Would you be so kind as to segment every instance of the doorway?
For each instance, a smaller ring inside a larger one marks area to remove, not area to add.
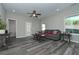
[[[16,39],[16,20],[10,20],[9,18],[8,22],[9,20],[9,32],[11,37],[15,37]]]

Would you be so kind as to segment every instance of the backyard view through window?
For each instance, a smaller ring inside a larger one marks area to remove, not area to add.
[[[79,16],[71,16],[73,17],[69,17],[65,19],[65,31],[67,32],[79,34]]]

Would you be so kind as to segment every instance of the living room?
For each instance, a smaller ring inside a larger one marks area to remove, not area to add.
[[[30,37],[31,39],[32,34],[34,34],[40,31],[45,30],[60,30],[62,34],[63,33],[67,30],[64,30],[68,28],[65,28],[65,19],[70,18],[68,17],[73,17],[78,16],[79,12],[78,5],[79,7],[79,4],[77,3],[0,3],[0,17],[6,24],[6,31],[7,29],[10,34],[10,37],[13,37],[9,40],[15,41],[11,44],[14,44],[10,46],[11,49],[11,47],[14,49],[10,50],[3,50],[3,51],[1,50],[0,54],[10,54],[8,55],[15,54],[13,55],[18,54],[16,55],[21,54],[21,55],[24,54],[26,55],[30,54],[34,54],[35,52],[37,55],[40,54],[45,54],[43,53],[44,52],[47,50],[44,49],[48,49],[50,47],[51,47],[52,40],[53,42],[52,46],[54,44],[59,44],[56,46],[55,47],[53,51],[55,50],[55,52],[57,47],[57,49],[61,50],[56,53],[53,53],[52,51],[51,55],[55,54],[59,54],[59,55],[63,53],[60,53],[60,51],[64,50],[62,51],[66,50],[62,48],[60,49],[59,49],[59,45],[68,45],[64,43],[62,43],[59,41],[53,41],[53,39],[51,40],[47,39],[46,44],[45,42],[39,43],[35,42],[37,41],[34,41],[31,43],[36,44],[34,45],[37,47],[32,47],[32,48],[27,49],[26,53],[24,49],[22,50],[23,51],[17,49],[20,49],[16,47],[20,46],[18,47],[22,48],[20,47],[26,46],[27,48],[25,40],[26,42],[27,40],[28,45],[32,40],[28,41],[29,39]],[[72,34],[71,41],[71,42],[75,42],[74,43],[79,43],[79,37],[77,33],[73,33],[73,32],[69,34]],[[68,51],[72,51],[71,50],[73,43],[72,45],[71,43],[71,48],[69,47],[70,50],[67,50],[65,53],[62,54],[69,54],[71,55],[73,54],[68,52]],[[16,53],[16,52],[16,51],[20,51],[22,52]],[[42,50],[43,46],[46,47],[43,49],[45,50]],[[40,49],[36,48],[39,47],[41,47],[41,49]],[[74,54],[79,54],[79,53],[72,53]],[[34,51],[37,49],[39,50],[37,51]],[[48,51],[46,54],[49,53],[49,50]],[[15,43],[16,41],[16,45],[14,45]],[[7,53],[5,52],[10,51]],[[22,45],[23,43],[25,45]],[[32,45],[33,44],[29,45],[32,46]],[[38,44],[38,46],[36,46],[36,45]],[[78,48],[78,44],[77,44],[77,46]],[[42,51],[44,51],[42,52],[39,51]],[[38,16],[37,14],[38,12]],[[36,52],[37,52],[39,53],[36,53]],[[13,39],[14,37],[14,40]],[[50,42],[47,42],[48,41]],[[21,43],[22,41],[22,44]],[[32,52],[34,53],[31,53]]]

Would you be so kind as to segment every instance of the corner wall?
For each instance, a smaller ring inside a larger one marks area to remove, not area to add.
[[[32,34],[36,32],[41,30],[41,28],[40,19],[35,19],[31,18],[27,15],[23,15],[15,13],[9,12],[6,11],[3,6],[1,2],[0,5],[0,15],[4,22],[5,21],[7,23],[7,27],[6,27],[9,31],[9,26],[8,19],[15,20],[16,20],[16,36],[17,38],[26,37],[25,30],[25,22],[31,22],[32,24]]]
[[[61,29],[59,30],[64,31],[64,19],[70,16],[79,15],[79,4],[76,4],[67,8],[62,11],[57,12],[55,15],[50,15],[41,19],[41,22],[46,24],[46,28],[49,29]]]
[[[67,8],[62,11],[58,12],[54,15],[51,15],[47,17],[41,19],[41,23],[45,23],[46,25],[46,29],[58,29],[62,31],[64,31],[64,19],[71,16],[78,15],[79,15],[79,4],[74,4],[76,5],[73,5]],[[74,34],[73,36],[72,34],[72,41],[74,42],[78,42],[79,44],[79,35]]]
[[[32,23],[32,34],[40,30],[41,30],[40,25],[40,19],[36,19],[30,18],[30,17],[26,15],[22,15],[15,13],[9,13],[9,11],[6,15],[7,23],[7,28],[9,31],[9,25],[8,27],[9,23],[8,25],[8,19],[15,20],[16,20],[16,37],[19,38],[26,37],[25,28],[25,22],[29,22]]]

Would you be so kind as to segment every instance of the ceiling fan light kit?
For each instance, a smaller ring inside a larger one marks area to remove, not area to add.
[[[26,14],[31,14],[30,18],[31,17],[36,17],[36,18],[42,14],[40,13],[36,13],[36,9],[35,11],[34,9],[32,13],[28,13]]]
[[[34,17],[37,15],[33,14]]]

